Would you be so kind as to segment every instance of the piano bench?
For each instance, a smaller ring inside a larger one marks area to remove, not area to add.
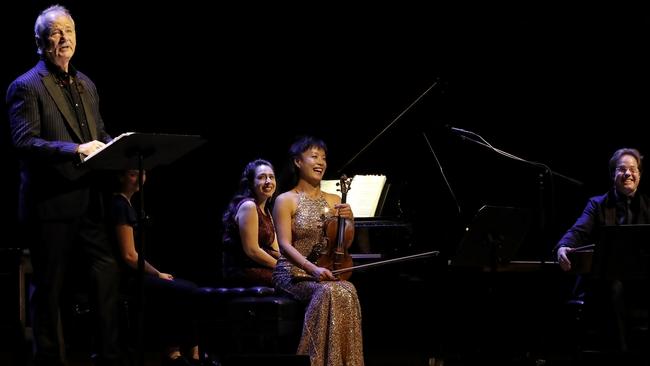
[[[280,353],[295,354],[302,329],[304,314],[304,305],[289,297],[275,292],[273,288],[265,287],[256,287],[244,288],[200,288],[200,292],[202,308],[201,321],[199,321],[201,346],[204,351],[221,355],[227,354]]]

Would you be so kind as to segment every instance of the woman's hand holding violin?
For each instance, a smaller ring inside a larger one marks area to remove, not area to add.
[[[335,216],[338,216],[346,219],[353,220],[354,220],[354,218],[351,207],[348,203],[338,203],[340,204],[335,204],[334,207],[336,209],[336,213]]]

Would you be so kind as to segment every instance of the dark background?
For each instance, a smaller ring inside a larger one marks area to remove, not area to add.
[[[626,145],[648,153],[647,135],[642,131],[649,116],[648,32],[650,21],[646,11],[622,5],[609,6],[556,4],[451,8],[439,6],[325,4],[297,5],[209,4],[204,1],[183,1],[176,4],[116,1],[60,1],[71,10],[77,29],[77,49],[72,64],[95,81],[102,99],[101,109],[108,130],[114,137],[125,131],[202,135],[208,143],[172,164],[151,170],[146,188],[146,208],[155,221],[147,245],[147,257],[162,269],[208,286],[218,280],[221,216],[247,162],[259,156],[271,160],[281,174],[289,144],[299,135],[310,134],[323,138],[329,146],[327,179],[336,179],[341,168],[347,175],[385,173],[392,186],[384,214],[394,218],[402,209],[401,218],[413,224],[413,235],[403,242],[391,232],[392,246],[408,246],[401,254],[441,249],[443,262],[454,254],[464,228],[483,204],[515,206],[531,209],[531,227],[516,257],[537,260],[550,259],[550,249],[580,213],[588,197],[605,192],[610,186],[607,165],[613,151]],[[434,283],[395,279],[417,267],[405,265],[357,276],[366,327],[385,324],[384,332],[365,332],[369,344],[383,345],[385,332],[410,332],[414,324],[436,332],[440,297],[457,282],[446,276],[434,276]],[[41,1],[4,2],[0,9],[4,20],[2,85],[6,89],[10,82],[37,62],[32,28],[39,11],[51,4]],[[2,163],[7,197],[3,204],[3,230],[3,246],[22,247],[16,227],[17,163],[10,146],[5,106],[2,116]],[[529,286],[528,303],[509,302],[503,313],[525,313],[523,319],[533,316],[541,324],[554,317],[543,306],[556,300],[520,276]],[[583,183],[579,186],[557,175],[543,174],[543,168],[511,159],[461,138],[445,126],[452,126],[475,132],[497,148],[521,158],[547,165],[551,170]],[[467,313],[475,313],[475,293],[467,290]],[[390,299],[380,296],[387,285],[399,291]],[[558,293],[558,286],[542,276],[542,286]],[[399,316],[384,317],[386,308],[404,312]],[[427,302],[417,297],[427,290]],[[368,148],[349,161],[372,141]]]
[[[393,189],[386,215],[399,199],[404,216],[416,224],[417,246],[454,250],[461,229],[482,204],[511,205],[532,208],[535,231],[540,213],[548,217],[541,236],[534,232],[521,249],[542,257],[580,212],[588,196],[603,193],[609,187],[607,161],[614,149],[628,145],[645,151],[647,138],[640,130],[648,115],[648,15],[634,8],[586,6],[447,7],[318,5],[293,7],[278,5],[225,6],[186,1],[170,6],[154,3],[65,1],[76,22],[78,45],[72,64],[96,81],[102,100],[102,114],[112,136],[128,131],[202,135],[208,144],[170,165],[154,169],[147,184],[147,209],[155,221],[156,239],[150,245],[151,255],[161,262],[209,282],[216,271],[215,250],[220,238],[220,216],[236,187],[243,164],[256,157],[271,159],[280,175],[291,140],[304,133],[322,137],[330,146],[328,178],[337,178],[338,170],[383,130],[385,132],[343,170],[349,175],[364,173],[386,173]],[[39,11],[50,3],[41,1],[3,2],[5,28],[2,85],[6,86],[37,61],[33,39],[33,23]],[[585,183],[579,187],[561,178],[543,177],[543,205],[539,193],[541,168],[509,159],[449,132],[448,125],[476,132],[497,148],[517,156],[548,165],[553,171]],[[4,208],[8,233],[12,231],[16,199],[16,164],[5,126],[3,130],[2,156],[8,190]],[[401,116],[403,111],[437,81],[437,85]],[[426,144],[426,134],[441,165]],[[20,246],[5,240],[5,246]]]

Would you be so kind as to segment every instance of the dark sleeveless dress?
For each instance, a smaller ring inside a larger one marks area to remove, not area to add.
[[[228,233],[227,238],[224,242],[223,261],[223,273],[225,281],[230,285],[251,286],[261,285],[272,287],[272,275],[273,269],[269,268],[254,261],[244,253],[243,247],[239,233],[239,226],[236,224],[232,226],[232,231]],[[261,248],[274,257],[278,256],[277,251],[272,247],[275,237],[275,230],[272,219],[269,213],[263,213],[261,209],[256,205],[258,217],[258,242]],[[238,204],[237,209],[245,202],[254,200],[252,199],[244,199]]]

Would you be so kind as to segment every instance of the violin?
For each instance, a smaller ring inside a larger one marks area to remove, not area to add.
[[[360,265],[353,265],[353,260],[347,249],[351,246],[354,236],[354,225],[347,223],[346,219],[339,216],[331,216],[325,223],[324,228],[324,232],[327,244],[326,247],[316,262],[317,266],[327,268],[340,279],[344,280],[348,280],[354,270],[367,268],[405,261],[424,258],[439,255],[439,251],[432,251],[416,254]],[[342,195],[341,199],[341,203],[346,203],[347,196],[351,183],[351,179],[343,175],[338,183]]]
[[[332,272],[352,267],[353,263],[352,258],[348,252],[354,238],[354,225],[347,223],[346,219],[340,216],[333,216],[325,221],[323,228],[326,241],[326,247],[316,262],[316,265],[327,268]],[[341,203],[346,203],[348,190],[350,189],[351,181],[346,175],[342,175],[338,183],[341,194]],[[351,271],[347,271],[337,276],[343,280],[347,280],[351,275]]]

